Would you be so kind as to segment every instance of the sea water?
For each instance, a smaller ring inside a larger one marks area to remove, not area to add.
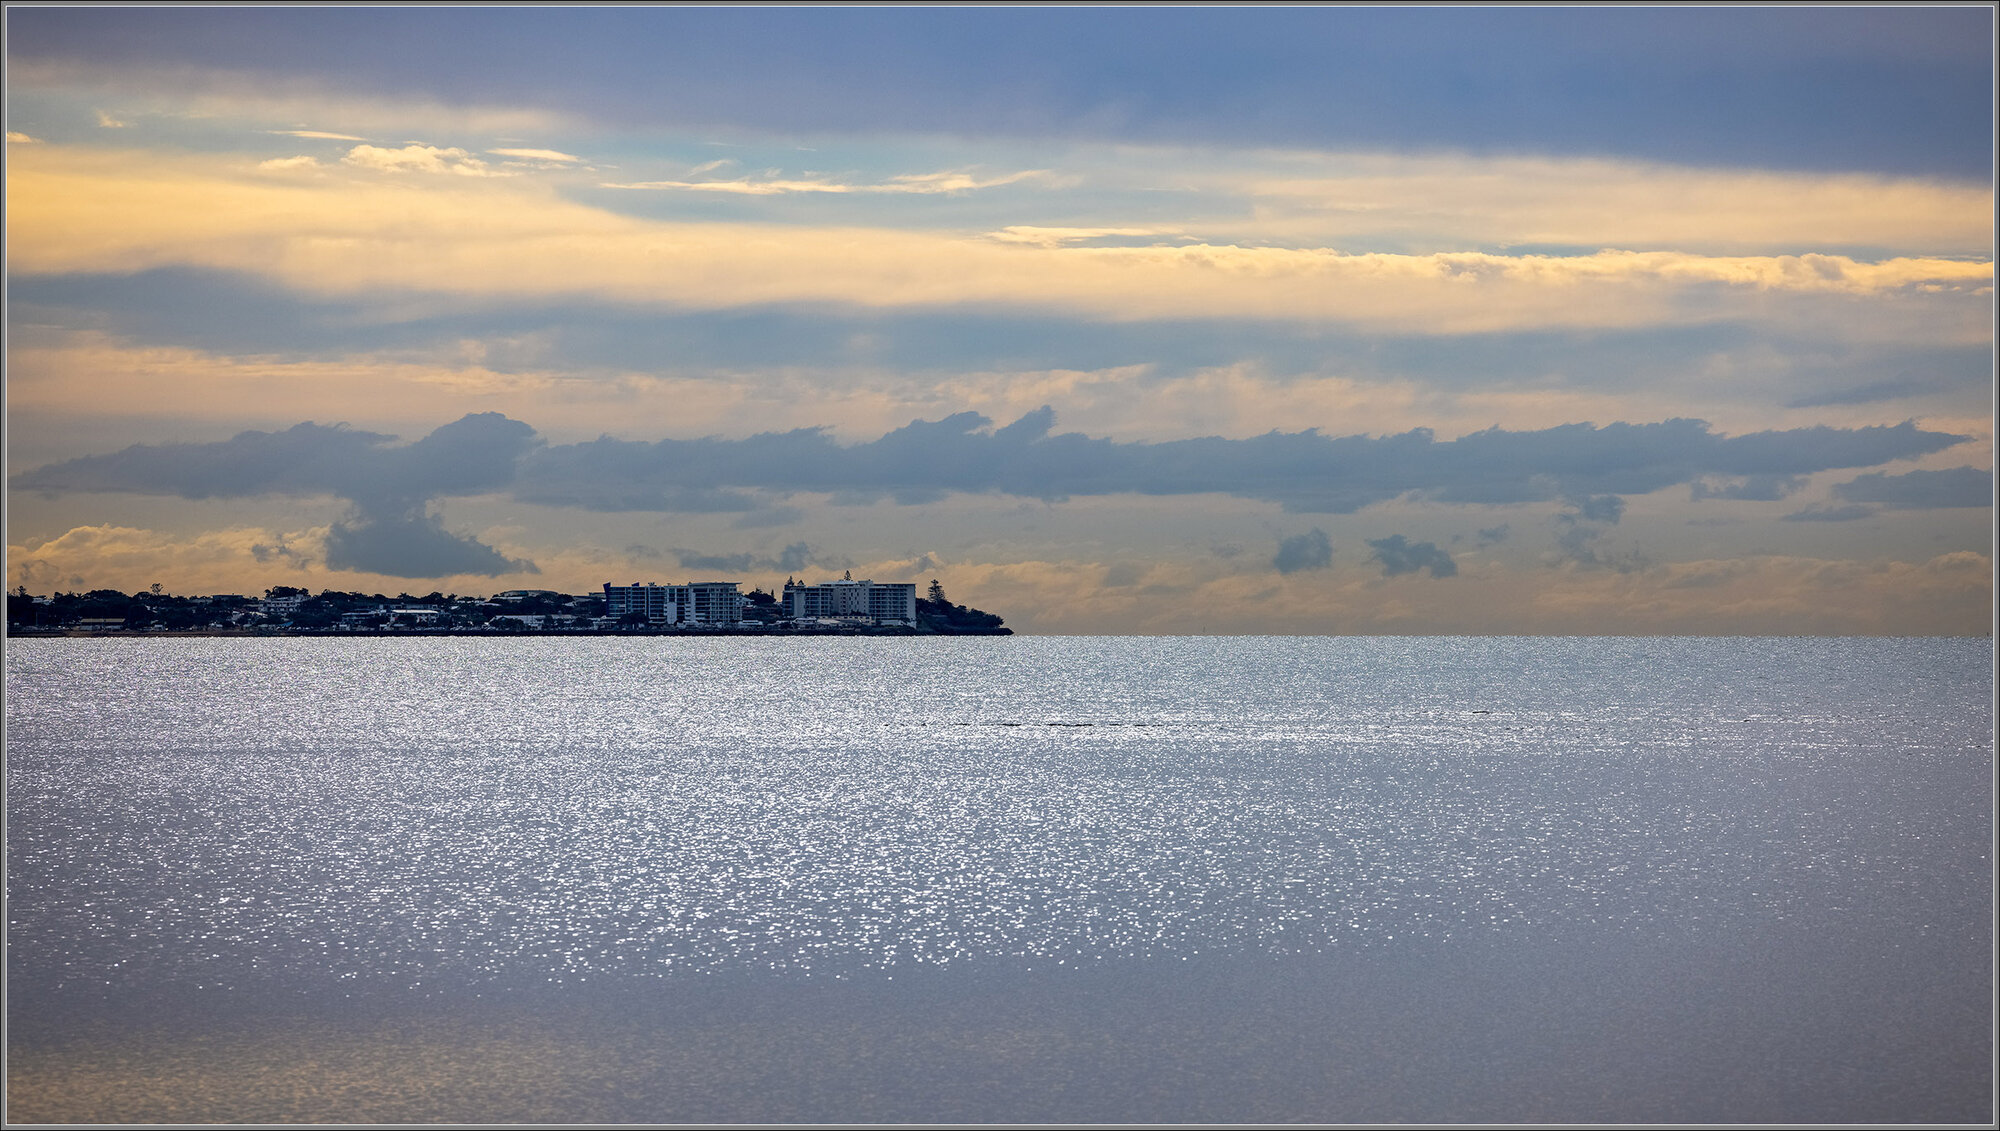
[[[11,1122],[1760,1121],[1984,1122],[1991,1117],[1993,672],[1990,640],[1731,638],[444,638],[11,640],[6,653],[9,1113]]]

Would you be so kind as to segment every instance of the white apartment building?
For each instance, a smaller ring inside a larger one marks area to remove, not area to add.
[[[675,591],[681,587],[635,582],[628,586],[616,586],[605,582],[603,589],[607,604],[607,616],[615,621],[630,613],[641,613],[653,624],[679,624],[681,603]]]
[[[794,621],[847,617],[868,619],[878,622],[914,623],[916,619],[915,583],[876,583],[869,580],[843,579],[810,586],[800,583],[788,584],[783,594],[787,616]]]
[[[744,599],[738,591],[736,582],[711,581],[674,585],[651,583],[617,586],[605,582],[603,589],[607,604],[607,616],[614,620],[633,612],[642,613],[652,624],[734,625],[740,622]]]

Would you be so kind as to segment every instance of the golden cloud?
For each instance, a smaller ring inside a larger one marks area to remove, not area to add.
[[[259,592],[272,584],[292,584],[320,558],[326,529],[287,532],[244,527],[184,534],[106,524],[74,527],[51,539],[8,546],[7,583],[10,589],[21,585],[38,594],[108,588],[134,593],[156,583],[175,593]]]
[[[635,190],[675,190],[717,192],[741,195],[772,196],[799,193],[859,194],[949,194],[1010,184],[1045,176],[1045,170],[1028,170],[994,177],[982,177],[963,171],[900,175],[878,183],[852,183],[827,179],[786,179],[769,176],[759,179],[743,178],[725,181],[677,181],[667,180],[600,184],[604,188]],[[721,166],[724,162],[712,162],[699,168],[696,172]]]
[[[972,410],[1007,423],[1046,404],[1058,406],[1063,429],[1123,440],[1172,440],[1204,435],[1245,436],[1306,427],[1385,434],[1425,427],[1446,439],[1494,426],[1525,430],[1582,420],[1665,419],[1686,413],[1690,392],[1679,386],[1633,392],[1571,388],[1445,390],[1395,376],[1364,380],[1333,374],[1271,374],[1247,362],[1163,376],[1149,366],[900,373],[852,365],[675,372],[561,368],[553,359],[527,366],[520,359],[547,353],[533,336],[459,342],[442,351],[300,359],[126,343],[96,330],[17,339],[10,352],[9,395],[16,416],[104,417],[107,404],[135,417],[206,421],[224,429],[242,426],[244,404],[259,405],[261,426],[284,427],[299,420],[338,421],[393,433],[419,433],[467,411],[496,410],[529,422],[555,441],[593,438],[614,418],[622,436],[693,435],[743,436],[755,431],[824,427],[845,440],[869,440],[913,420]],[[1703,406],[1703,416],[1726,432],[1771,427],[1772,416],[1758,401],[1739,408],[1719,397]],[[1797,424],[1885,424],[1879,404],[1796,411]],[[1947,431],[1989,439],[1988,421],[1927,419]],[[504,350],[515,362],[502,371],[487,362],[492,350]]]
[[[342,163],[361,168],[392,173],[410,172],[467,176],[492,176],[503,175],[489,169],[486,163],[459,148],[444,148],[416,143],[393,149],[366,144],[354,146],[342,159]]]
[[[1529,328],[1592,328],[1792,316],[1783,302],[1836,303],[1828,322],[1851,333],[1920,333],[1966,341],[1988,341],[1991,260],[1901,256],[1872,261],[1831,254],[1714,257],[1675,251],[1605,251],[1575,255],[1349,253],[1332,248],[1218,245],[1078,247],[1000,241],[948,232],[746,223],[676,223],[625,217],[560,198],[547,186],[452,176],[420,186],[406,180],[260,178],[199,159],[47,146],[11,163],[8,226],[13,269],[22,272],[126,272],[171,265],[219,268],[264,276],[301,291],[329,294],[428,293],[479,301],[582,297],[695,309],[826,301],[877,308],[991,304],[1115,320],[1238,317],[1321,321],[1409,332],[1460,333]],[[375,169],[481,172],[460,150],[356,146],[349,161]],[[1889,299],[1942,313],[1919,325],[1900,309],[1869,327],[1865,304]]]
[[[1247,236],[1298,239],[1310,233],[1329,240],[1383,237],[1421,241],[1439,231],[1471,244],[1672,247],[1713,251],[1814,247],[1884,247],[1945,254],[1987,255],[1993,240],[1993,195],[1990,186],[1913,178],[1696,168],[1604,159],[1291,153],[1250,154],[1229,162],[1198,163],[1175,151],[1126,154],[1108,176],[1144,176],[1170,169],[1174,184],[1257,200],[1257,218],[1229,229]]]
[[[502,148],[486,150],[489,154],[526,160],[559,163],[574,163],[582,161],[580,157],[554,150],[529,148]]]
[[[353,135],[314,130],[295,129],[291,130],[272,130],[266,131],[273,134],[310,139],[340,140],[362,142],[368,139]]]

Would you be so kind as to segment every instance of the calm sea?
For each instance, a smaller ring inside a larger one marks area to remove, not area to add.
[[[10,640],[6,656],[10,1122],[1771,1121],[1988,1122],[1992,1113],[1993,660],[1990,641],[1929,639],[1013,638],[931,639],[236,639]]]

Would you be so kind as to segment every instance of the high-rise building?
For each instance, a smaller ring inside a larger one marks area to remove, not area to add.
[[[783,594],[787,616],[795,621],[829,618],[856,618],[888,623],[914,623],[916,619],[915,588],[914,583],[876,583],[869,580],[842,579],[816,585],[788,582]]]
[[[631,613],[643,614],[653,624],[733,625],[740,623],[744,598],[737,592],[737,582],[710,581],[677,585],[650,583],[618,586],[607,583],[603,586],[608,617],[619,618]]]

